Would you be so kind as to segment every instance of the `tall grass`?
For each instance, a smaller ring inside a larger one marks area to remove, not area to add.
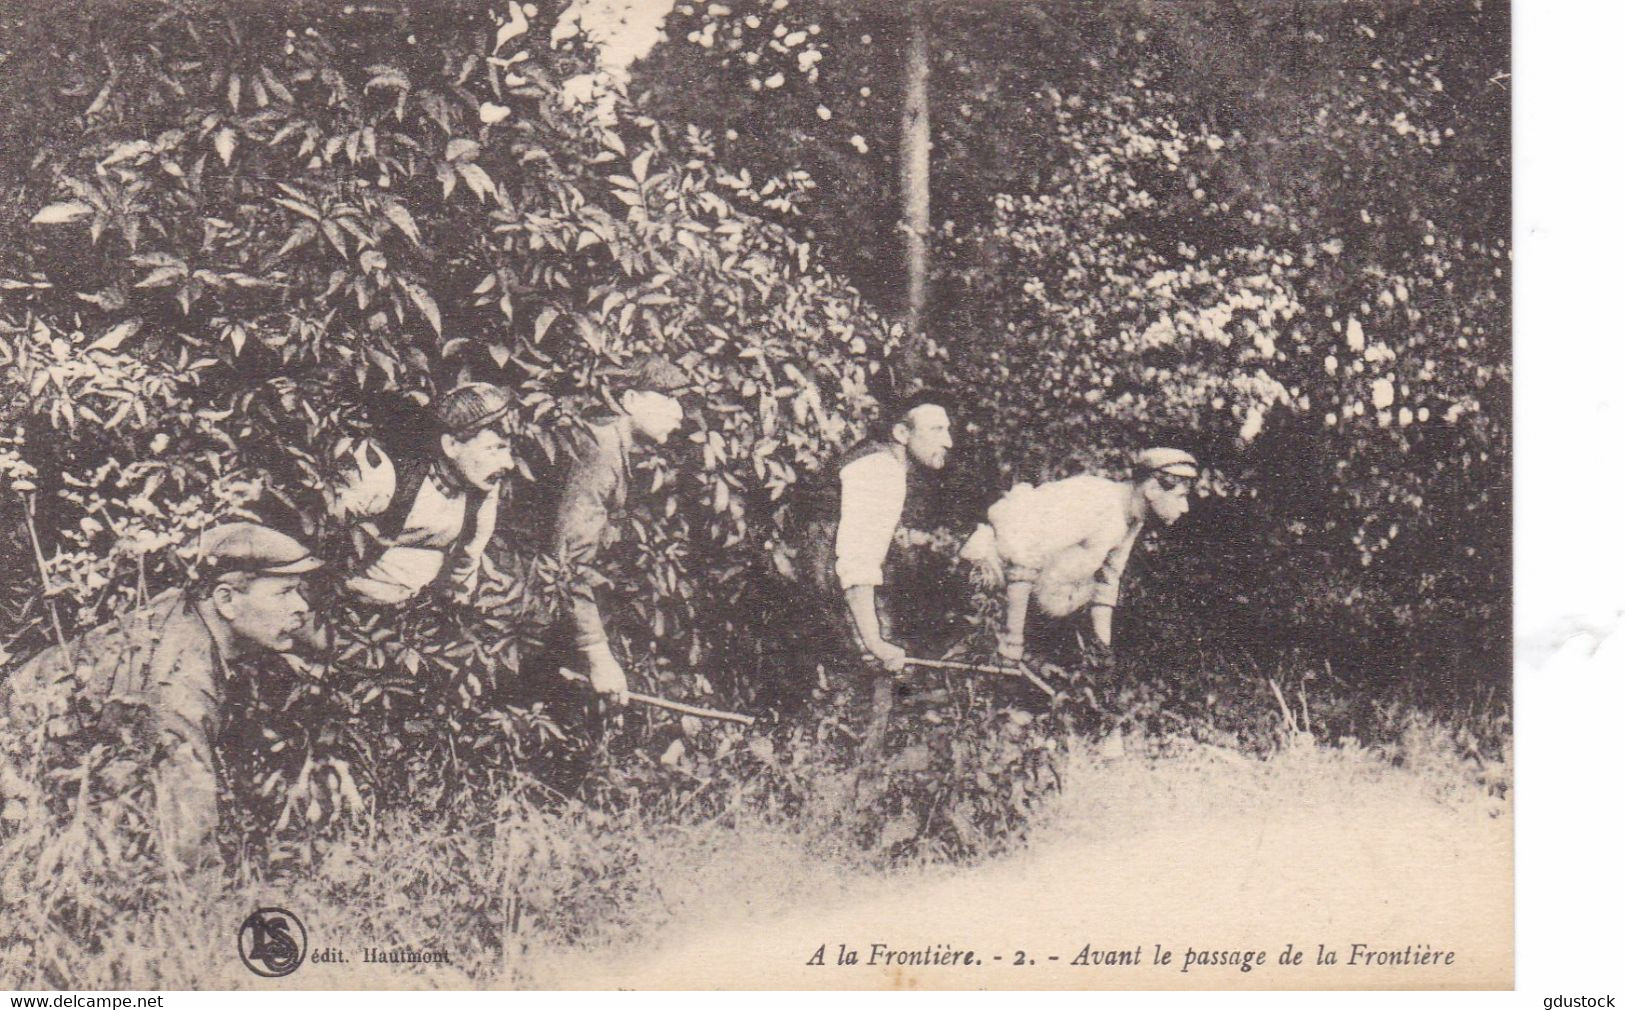
[[[244,915],[261,904],[288,908],[304,919],[312,950],[343,949],[351,960],[338,976],[315,964],[287,981],[366,986],[518,986],[560,983],[559,964],[598,951],[645,943],[672,923],[759,923],[766,929],[782,911],[872,889],[882,881],[994,861],[1038,832],[1109,831],[1165,809],[1169,789],[1202,793],[1222,775],[1228,803],[1275,792],[1289,796],[1313,782],[1362,781],[1379,791],[1393,786],[1387,775],[1475,817],[1504,817],[1509,797],[1507,713],[1463,709],[1444,719],[1395,699],[1355,703],[1279,671],[1213,707],[1201,685],[1161,685],[1141,669],[1091,693],[1118,711],[1062,718],[996,696],[904,710],[880,762],[855,765],[836,714],[753,736],[732,730],[681,737],[682,747],[622,748],[617,761],[598,764],[578,797],[549,798],[524,780],[431,812],[403,801],[341,823],[299,850],[258,848],[242,830],[229,868],[183,875],[158,863],[142,814],[145,786],[116,749],[93,748],[72,768],[12,767],[7,782],[45,781],[46,789],[11,794],[0,852],[0,985],[18,988],[199,988],[257,984],[237,958],[236,935]],[[360,949],[444,950],[450,965],[360,965]],[[1358,706],[1361,735],[1337,732]]]

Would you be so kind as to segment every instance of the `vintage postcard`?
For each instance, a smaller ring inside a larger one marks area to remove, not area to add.
[[[374,989],[1506,989],[1512,986],[1511,12],[1506,0],[1213,3],[873,0],[95,0],[67,5],[21,0],[0,12],[0,982],[17,990]]]

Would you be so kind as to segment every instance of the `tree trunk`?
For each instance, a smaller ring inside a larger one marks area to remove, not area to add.
[[[907,275],[906,326],[905,343],[901,351],[901,366],[908,382],[919,378],[927,304],[928,240],[930,232],[929,185],[930,156],[929,77],[929,47],[925,0],[908,0],[908,36],[904,73],[904,92],[900,144],[900,180]]]

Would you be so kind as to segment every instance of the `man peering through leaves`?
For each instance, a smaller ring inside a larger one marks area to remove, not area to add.
[[[554,529],[557,556],[574,566],[576,575],[571,587],[571,613],[575,649],[585,662],[593,689],[614,700],[624,701],[628,687],[625,671],[612,650],[596,592],[599,576],[592,569],[605,545],[615,534],[615,524],[625,510],[632,487],[632,458],[647,448],[664,444],[684,420],[684,408],[678,397],[692,388],[692,381],[674,362],[663,356],[651,353],[615,374],[618,412],[613,418],[591,426],[591,439],[566,474]]]
[[[219,760],[216,753],[224,689],[237,661],[253,651],[289,652],[310,618],[304,578],[324,564],[293,538],[255,523],[231,522],[206,530],[196,543],[197,560],[187,586],[163,592],[111,621],[37,655],[0,684],[0,709],[16,727],[44,725],[48,734],[81,730],[111,733],[115,711],[135,711],[158,748],[153,779],[160,852],[183,867],[196,867],[211,859],[211,838],[218,824]],[[75,725],[88,714],[91,725]]]
[[[879,437],[858,444],[820,472],[806,505],[805,525],[798,568],[820,597],[820,606],[835,636],[871,668],[878,667],[873,684],[874,710],[865,748],[878,748],[891,705],[891,676],[904,670],[906,651],[893,640],[891,613],[885,587],[888,556],[921,469],[940,470],[953,444],[947,397],[937,391],[919,391],[887,407]]]
[[[1019,664],[1025,656],[1025,625],[1030,600],[1036,598],[1043,613],[1062,618],[1088,606],[1096,646],[1109,662],[1113,616],[1128,557],[1148,516],[1170,525],[1188,511],[1188,493],[1199,472],[1191,454],[1173,448],[1152,448],[1135,456],[1131,481],[1122,482],[1091,475],[1080,475],[1039,485],[1019,484],[988,509],[988,524],[979,528],[961,552],[962,556],[981,565],[1006,584],[1007,608],[1005,628],[999,634],[998,654],[1005,663]]]
[[[354,522],[362,560],[343,585],[355,598],[390,607],[407,602],[436,585],[446,585],[455,599],[472,600],[485,550],[496,527],[502,478],[515,467],[509,436],[516,399],[509,389],[485,383],[468,383],[449,390],[433,405],[434,443],[429,450],[393,459],[371,440],[353,452],[354,468],[338,491],[335,512]]]

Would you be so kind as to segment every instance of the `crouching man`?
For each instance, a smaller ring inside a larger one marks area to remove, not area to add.
[[[813,609],[829,616],[833,634],[881,672],[874,680],[874,710],[864,749],[875,750],[884,734],[893,695],[891,676],[904,670],[906,651],[893,641],[884,587],[886,561],[921,468],[940,471],[953,444],[947,401],[940,393],[918,392],[889,409],[882,434],[851,449],[814,478],[798,563],[802,576],[819,597]]]
[[[1132,479],[1125,483],[1083,474],[1037,486],[1019,484],[988,509],[989,523],[978,529],[961,553],[1005,581],[1007,604],[1005,625],[998,639],[999,658],[1014,666],[1025,656],[1025,626],[1030,601],[1035,597],[1041,610],[1051,617],[1065,617],[1087,607],[1095,641],[1108,657],[1121,579],[1134,543],[1149,517],[1170,525],[1188,511],[1188,493],[1198,474],[1195,458],[1182,450],[1154,447],[1135,456]]]
[[[434,404],[434,444],[423,452],[392,459],[370,440],[354,450],[352,470],[337,492],[336,512],[362,532],[362,563],[343,583],[350,594],[371,604],[392,607],[408,602],[438,583],[447,586],[456,599],[470,601],[477,585],[484,553],[497,525],[501,481],[515,466],[509,435],[516,400],[511,390],[485,383],[469,383],[449,390]]]
[[[142,714],[157,741],[159,754],[153,776],[157,809],[155,823],[163,853],[182,867],[197,867],[216,854],[211,843],[219,821],[217,741],[225,683],[234,662],[251,651],[290,652],[310,616],[304,578],[323,564],[293,538],[254,523],[233,522],[204,531],[198,542],[195,574],[187,586],[166,591],[112,621],[34,657],[0,684],[0,707],[15,725],[71,725],[84,712],[99,720],[118,702]]]
[[[592,687],[612,701],[624,702],[629,687],[623,666],[613,652],[595,588],[600,579],[593,569],[603,549],[617,539],[630,497],[640,490],[633,485],[633,459],[664,444],[682,424],[686,413],[679,397],[692,389],[693,382],[673,361],[661,355],[649,354],[615,374],[617,414],[590,426],[591,438],[566,475],[553,530],[557,555],[575,565],[576,577],[571,586],[571,615],[574,634],[573,647],[586,664]]]

